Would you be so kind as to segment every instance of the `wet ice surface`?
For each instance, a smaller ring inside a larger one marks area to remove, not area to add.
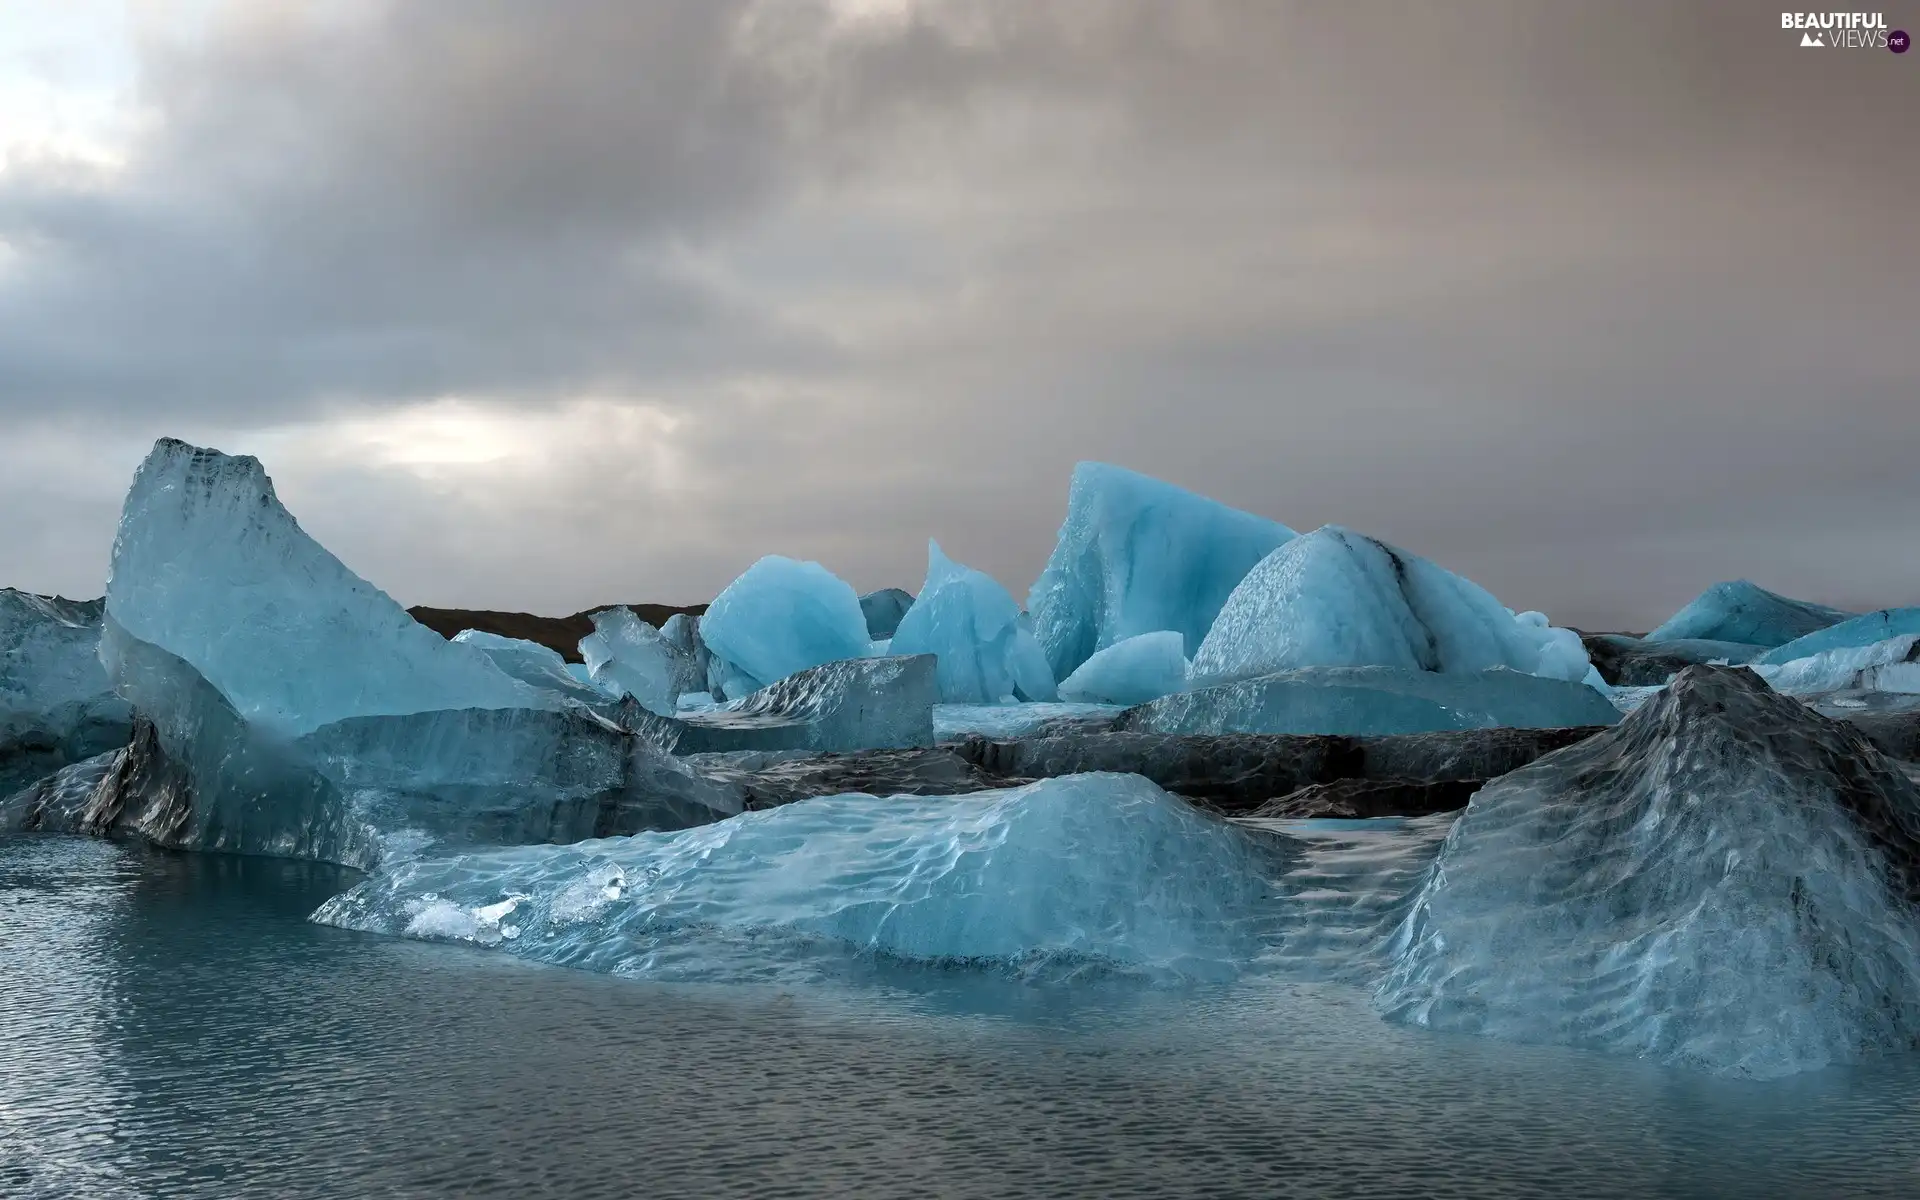
[[[160,855],[77,838],[0,839],[0,1196],[960,1196],[1911,1195],[1920,1183],[1920,1059],[1911,1057],[1755,1086],[1598,1054],[1431,1034],[1379,1021],[1358,987],[1269,980],[1171,990],[1119,986],[1033,987],[967,971],[872,968],[846,985],[794,990],[654,984],[525,964],[503,955],[350,933],[306,923],[305,914],[348,881],[334,870],[267,860]],[[1330,853],[1298,879],[1343,869],[1344,840],[1391,839],[1388,822],[1313,826]]]

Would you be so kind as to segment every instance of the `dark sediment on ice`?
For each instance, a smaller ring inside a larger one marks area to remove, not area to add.
[[[446,609],[417,605],[406,610],[415,620],[449,639],[468,629],[535,642],[558,652],[569,662],[582,662],[578,647],[579,641],[594,631],[591,614],[618,605],[602,605],[564,617],[545,617],[527,613],[486,610]],[[637,616],[657,628],[676,613],[698,615],[705,612],[707,605],[676,606],[639,603],[627,605]]]

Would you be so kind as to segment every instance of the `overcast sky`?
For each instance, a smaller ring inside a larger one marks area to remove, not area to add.
[[[167,434],[260,457],[306,529],[401,602],[565,612],[614,601],[701,601],[764,552],[819,559],[858,587],[919,586],[928,535],[1023,596],[1050,549],[1076,459],[1116,461],[1306,530],[1330,521],[1389,539],[1567,624],[1643,629],[1723,577],[1853,608],[1920,603],[1919,54],[1802,49],[1774,10],[1751,3],[1045,0],[239,2],[8,0],[0,15],[0,583],[75,596],[101,592],[120,496],[153,437]],[[1920,5],[1887,19],[1920,31]]]

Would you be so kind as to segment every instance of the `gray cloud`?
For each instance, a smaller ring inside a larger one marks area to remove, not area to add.
[[[1564,622],[1644,627],[1714,579],[1742,575],[1808,597],[1863,606],[1920,601],[1920,567],[1900,551],[1920,515],[1920,378],[1910,354],[1920,289],[1902,246],[1920,173],[1901,148],[1916,113],[1914,63],[1882,52],[1801,50],[1773,15],[1739,5],[1112,3],[935,3],[847,23],[816,4],[407,4],[321,21],[250,6],[197,43],[145,42],[141,99],[155,117],[117,172],[39,161],[0,175],[0,407],[15,430],[0,463],[71,452],[87,421],[114,420],[102,463],[54,497],[41,470],[0,483],[0,502],[41,516],[0,543],[19,583],[87,591],[104,557],[110,484],[161,431],[262,451],[294,510],[352,565],[407,600],[560,611],[613,598],[700,599],[765,551],[820,557],[863,587],[917,583],[927,535],[1021,591],[1045,556],[1075,458],[1118,460],[1303,528],[1332,520],[1394,539]],[[450,466],[356,458],[350,427],[458,395],[539,452]]]

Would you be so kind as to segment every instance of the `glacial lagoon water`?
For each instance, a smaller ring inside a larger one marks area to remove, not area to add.
[[[382,938],[309,923],[307,915],[354,878],[333,868],[263,859],[170,854],[87,839],[29,837],[0,840],[0,1197],[468,1196],[1920,1196],[1920,1054],[1759,1084],[1594,1053],[1436,1034],[1380,1021],[1357,986],[1267,974],[1226,985],[1169,989],[1114,983],[1049,986],[954,969],[880,970],[804,987],[657,983],[542,966],[471,947]]]

